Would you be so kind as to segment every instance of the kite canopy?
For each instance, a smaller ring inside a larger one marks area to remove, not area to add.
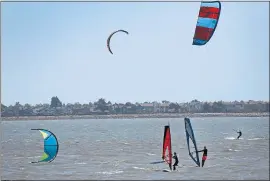
[[[56,157],[58,153],[59,144],[58,143],[56,136],[51,132],[47,130],[43,129],[30,129],[32,130],[36,130],[40,131],[41,135],[43,136],[44,142],[44,152],[40,161],[37,162],[52,162]],[[38,163],[36,162],[31,162],[34,163]]]
[[[206,2],[201,2],[201,6],[200,9],[197,23],[193,40],[193,45],[204,45],[210,40],[214,33],[218,23],[220,15],[221,9],[221,3],[218,1],[209,2],[204,1]]]
[[[110,43],[111,38],[115,33],[119,32],[123,32],[127,34],[129,34],[127,31],[123,30],[118,30],[114,32],[110,34],[110,35],[107,40],[107,47],[111,54],[113,54],[112,50],[111,52]]]

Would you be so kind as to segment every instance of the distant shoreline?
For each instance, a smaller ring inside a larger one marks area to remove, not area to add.
[[[9,121],[30,120],[62,120],[83,119],[128,119],[149,118],[174,118],[195,117],[269,117],[269,112],[264,112],[266,113],[185,113],[171,113],[151,114],[128,114],[108,115],[79,115],[59,116],[29,116],[9,117],[1,117],[2,122],[3,121]]]

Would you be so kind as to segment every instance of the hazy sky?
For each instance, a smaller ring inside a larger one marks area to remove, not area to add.
[[[113,102],[124,102],[129,101],[136,102],[169,100],[179,102],[197,99],[201,101],[230,100],[269,100],[269,3],[238,3],[226,2],[222,3],[222,10],[219,23],[215,33],[207,45],[203,46],[193,46],[192,42],[200,4],[199,2],[157,3],[89,3],[2,3],[2,103],[8,105],[18,101],[23,104],[49,103],[52,96],[58,96],[63,103],[72,102],[88,103],[102,97]],[[110,33],[119,29],[127,30],[129,34],[119,33],[112,37],[111,46],[114,55],[110,54],[106,46],[106,40]]]

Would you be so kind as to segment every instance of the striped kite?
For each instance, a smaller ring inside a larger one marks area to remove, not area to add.
[[[197,46],[204,45],[210,40],[214,33],[218,23],[220,15],[221,9],[221,3],[218,1],[212,1],[214,2],[206,1],[202,2],[201,1],[201,5],[198,18],[194,36],[193,41],[193,45],[199,45]]]

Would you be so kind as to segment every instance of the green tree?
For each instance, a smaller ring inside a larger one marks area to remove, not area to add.
[[[28,110],[32,109],[32,106],[30,104],[26,103],[24,106],[25,109],[30,109]]]
[[[50,106],[51,108],[62,107],[62,103],[56,95],[55,97],[53,97],[51,98],[51,102]]]
[[[8,107],[3,104],[1,104],[1,112],[5,111],[7,108]]]
[[[124,107],[125,113],[130,114],[136,114],[137,112],[136,113],[137,109],[136,105],[131,103],[132,102],[126,102]]]
[[[173,110],[177,111],[181,108],[180,107],[177,103],[170,103],[169,105],[169,109],[175,109]]]
[[[214,102],[212,108],[213,108],[213,112],[220,112],[218,113],[222,112],[225,112],[225,107],[222,102],[223,101],[217,101],[219,102]]]
[[[127,103],[126,101],[125,106],[132,106],[132,103],[128,102]]]
[[[93,104],[96,105],[96,109],[101,110],[103,112],[106,110],[108,110],[108,107],[106,102],[105,99],[101,98],[96,102]]]
[[[15,116],[19,116],[20,110],[22,107],[22,105],[18,102],[16,102],[13,108],[14,108],[13,111],[13,112]]]
[[[203,112],[208,113],[212,111],[212,108],[210,104],[206,102],[203,104]]]

